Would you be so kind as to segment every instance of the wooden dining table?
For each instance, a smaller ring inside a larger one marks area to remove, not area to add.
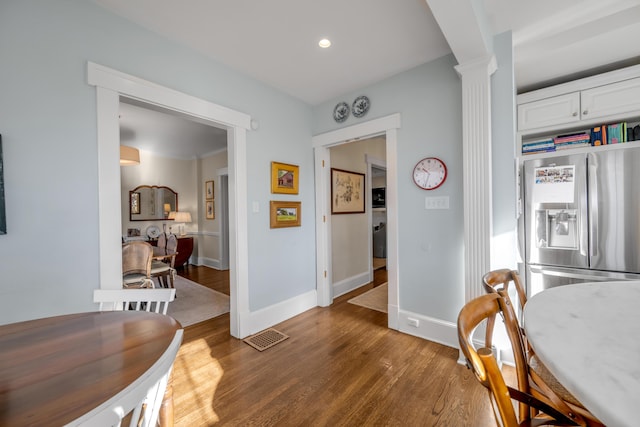
[[[134,311],[113,311],[72,314],[16,323],[0,326],[0,426],[61,426],[76,422],[94,411],[110,399],[124,391],[141,378],[147,376],[163,357],[178,335],[182,337],[182,326],[171,317],[159,314]],[[172,420],[165,420],[167,424],[172,425]]]
[[[569,391],[591,412],[607,426],[637,426],[640,403],[640,301],[640,281],[618,281],[585,283],[550,288],[530,298],[524,308],[524,327],[529,342],[540,359],[563,386]]]

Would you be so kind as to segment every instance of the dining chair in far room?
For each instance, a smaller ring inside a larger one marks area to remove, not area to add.
[[[546,393],[551,393],[559,397],[574,411],[584,417],[588,425],[597,426],[602,425],[598,419],[585,408],[579,400],[563,386],[539,359],[529,344],[523,327],[517,316],[513,316],[514,326],[519,329],[524,345],[525,361],[530,369],[533,380],[539,390],[551,390]],[[510,283],[513,283],[519,303],[519,312],[521,314],[527,302],[525,289],[516,270],[504,269],[498,269],[486,273],[483,277],[483,286],[488,294],[497,294],[503,297],[514,310],[509,294]],[[491,348],[494,325],[493,320],[487,323],[485,343]]]
[[[163,289],[158,288],[154,289],[98,289],[94,290],[94,302],[99,304],[99,311],[113,311],[122,310],[126,307],[131,310],[159,313],[166,315],[168,308],[170,302],[174,301],[175,297],[175,289]]]
[[[467,361],[467,365],[474,373],[479,382],[488,389],[489,397],[492,404],[498,425],[507,427],[545,425],[571,425],[587,426],[586,422],[558,398],[551,399],[542,395],[535,395],[525,360],[524,343],[515,319],[515,314],[508,302],[497,293],[483,295],[468,302],[460,311],[457,322],[459,345]],[[505,320],[505,328],[513,349],[516,368],[517,387],[507,385],[490,347],[485,344],[477,348],[474,343],[473,334],[476,329],[500,314]],[[517,415],[511,399],[518,403]]]
[[[138,241],[126,243],[122,248],[123,288],[154,288],[151,278],[151,265],[153,253],[153,249],[151,245],[146,242]]]
[[[165,248],[166,246],[167,238],[166,233],[162,232],[163,233],[160,233],[157,240],[156,245],[159,248]]]
[[[162,287],[167,287],[174,288],[174,282],[176,271],[174,267],[175,261],[175,257],[177,253],[177,244],[178,246],[177,237],[173,234],[171,234],[167,237],[165,250],[167,255],[164,259],[160,260],[154,259],[151,265],[151,277],[157,277],[159,282]]]

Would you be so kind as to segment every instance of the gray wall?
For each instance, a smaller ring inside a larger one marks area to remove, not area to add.
[[[247,113],[260,121],[260,129],[247,135],[249,204],[259,201],[260,213],[249,213],[249,283],[250,307],[253,311],[315,289],[315,254],[313,153],[310,147],[311,109],[305,104],[130,23],[84,0],[3,0],[0,4],[0,132],[3,138],[8,234],[0,237],[0,324],[37,317],[96,309],[92,302],[92,291],[98,287],[98,228],[96,110],[95,89],[86,83],[87,60]],[[300,165],[300,195],[284,199],[302,200],[303,218],[302,227],[273,230],[269,229],[270,165],[271,160]]]
[[[493,234],[494,238],[491,262],[491,269],[506,268],[516,269],[517,256],[516,249],[516,231],[517,226],[516,213],[516,150],[515,109],[516,95],[511,32],[506,32],[494,37],[494,47],[498,68],[491,78],[492,132],[492,184]]]
[[[462,142],[461,119],[461,82],[453,67],[457,64],[453,56],[449,55],[407,71],[356,92],[344,95],[314,108],[314,134],[320,133],[395,113],[401,113],[402,127],[398,130],[399,272],[400,309],[414,313],[454,322],[464,301],[463,269]],[[421,190],[412,182],[412,170],[418,161],[429,156],[439,157],[447,163],[448,177],[442,187],[432,191]],[[332,120],[333,107],[340,101],[352,102],[357,96],[365,94],[371,101],[370,110],[364,118],[358,119],[350,115],[346,122],[339,125]],[[450,210],[425,210],[425,196],[450,196]]]

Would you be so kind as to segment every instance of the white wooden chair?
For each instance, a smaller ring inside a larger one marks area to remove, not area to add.
[[[122,420],[127,414],[132,413],[129,426],[156,427],[165,392],[175,358],[182,341],[183,330],[179,329],[167,350],[149,371],[126,389],[84,416],[68,425],[85,427],[102,426],[120,426]],[[94,289],[94,302],[99,304],[100,311],[123,310],[126,306],[139,311],[153,312],[166,315],[169,303],[175,299],[175,289],[152,288],[142,289]]]
[[[175,288],[149,288],[147,289],[98,289],[94,290],[94,302],[99,304],[99,311],[105,311],[122,310],[126,307],[139,311],[143,311],[167,314],[168,306],[175,298]]]
[[[72,426],[90,427],[101,426],[120,426],[122,419],[131,412],[131,419],[129,426],[155,427],[157,424],[163,399],[171,373],[172,367],[181,344],[183,335],[183,329],[179,329],[167,350],[147,372],[125,389],[118,393],[98,407],[67,425]]]

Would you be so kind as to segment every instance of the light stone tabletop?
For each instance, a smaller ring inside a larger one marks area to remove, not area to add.
[[[548,289],[534,296],[526,303],[524,311],[524,324],[527,337],[536,353],[545,365],[568,390],[608,427],[640,425],[638,413],[640,406],[640,281],[621,282],[599,282],[562,286]]]

